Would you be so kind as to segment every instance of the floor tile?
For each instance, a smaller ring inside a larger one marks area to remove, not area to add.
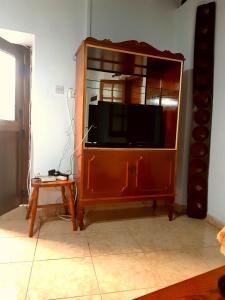
[[[5,300],[23,300],[25,299],[31,268],[31,263],[11,263],[9,264],[1,264],[0,267],[0,299]]]
[[[34,262],[32,272],[29,288],[28,295],[29,295],[28,299],[42,299],[40,300],[49,299],[62,298],[88,295],[99,294],[98,286],[94,271],[92,262],[90,257],[83,258],[63,259],[58,260],[38,261]]]
[[[225,257],[220,252],[220,245],[216,246],[206,247],[202,247],[197,249],[196,250],[201,257],[203,262],[204,260],[211,270],[212,269],[225,265]]]
[[[58,219],[56,220],[48,220],[41,225],[39,236],[41,237],[45,236],[46,237],[51,237],[55,235],[62,234],[73,233],[72,223],[70,221],[66,221]]]
[[[198,225],[194,227],[195,224],[191,224],[191,226],[193,229],[189,231],[191,234],[191,238],[197,247],[201,247],[216,246],[218,245],[218,242],[216,238],[218,231],[216,228],[204,222],[204,223]]]
[[[122,221],[107,221],[105,222],[100,222],[91,224],[86,227],[85,230],[86,233],[95,232],[95,233],[117,231],[121,232],[122,231],[126,231],[127,233],[127,230],[124,225],[124,222]]]
[[[165,229],[170,223],[174,223],[169,221],[167,215],[162,215],[164,216],[153,216],[128,220],[125,221],[125,225],[128,230],[132,233],[136,233],[140,231],[148,231],[150,232],[154,230],[158,230],[159,231]]]
[[[133,227],[129,227],[129,231],[131,235],[135,240],[142,250],[146,252],[152,251],[163,250],[168,250],[171,246],[174,249],[182,247],[180,243],[181,239],[178,235],[174,230],[170,229],[169,224],[164,225],[161,221],[157,224],[151,224],[152,220],[146,220],[146,222],[133,222],[128,225]],[[133,225],[136,223],[138,225],[137,228]]]
[[[99,232],[97,233],[93,232],[88,234],[87,237],[89,243],[91,254],[92,255],[94,256],[105,255],[113,254],[142,252],[141,248],[139,247],[135,241],[130,235],[128,232],[122,231],[121,232],[117,231],[111,231],[109,235],[109,232]]]
[[[152,209],[150,206],[151,204],[137,202],[133,201],[135,202],[122,203],[118,204],[114,204],[108,205],[110,204],[89,207],[85,209],[85,221],[89,224],[100,222],[119,221],[123,221],[127,219],[139,218],[148,216],[152,216],[154,214]]]
[[[160,251],[147,253],[145,254],[147,259],[146,262],[150,265],[153,270],[157,270],[164,281],[168,284],[172,284],[208,271],[209,267],[205,261],[195,250],[187,249],[189,250]]]
[[[43,236],[39,237],[35,254],[35,260],[42,260],[55,259],[66,258],[79,257],[90,256],[89,246],[86,238],[82,232],[74,232],[67,234],[59,234],[47,237],[48,236]]]
[[[24,237],[15,237],[10,238],[0,238],[0,263],[13,262],[19,262],[32,261],[34,256],[36,245],[37,240],[34,236],[34,238]]]
[[[28,237],[29,228],[29,224],[30,220],[25,220],[25,218],[24,216],[24,220],[0,220],[0,238],[3,237],[15,237],[24,236]],[[34,236],[37,236],[37,232],[39,228],[38,225],[39,227],[38,221],[36,221],[34,227]]]
[[[102,300],[101,296],[99,295],[91,295],[89,296],[80,297],[66,298],[57,298],[57,300],[61,300],[59,299],[66,300]]]
[[[22,205],[18,207],[0,216],[0,220],[24,220],[26,215],[27,210],[27,206],[26,205]]]
[[[93,221],[96,212],[93,213],[92,223],[87,224],[87,228],[83,231],[73,232],[71,222],[46,217],[39,234],[32,238],[27,237],[28,233],[29,221],[25,221],[26,207],[21,207],[0,217],[0,299],[24,299],[31,269],[31,262],[35,256],[27,300],[63,299],[86,300],[129,300],[171,284],[207,271],[225,264],[225,258],[220,252],[220,245],[216,239],[218,230],[203,220],[193,219],[186,216],[180,216],[169,222],[166,212],[158,213],[158,208],[155,215],[147,214],[137,218],[137,212],[132,211],[126,220],[125,210],[120,213],[116,209],[107,215],[105,221]],[[100,220],[104,217],[104,211],[101,211],[98,216]],[[39,229],[39,221],[37,217],[37,229]],[[113,220],[113,214],[117,217]]]
[[[109,255],[105,256],[99,256],[93,257],[93,261],[96,273],[100,288],[101,293],[105,293],[136,289],[145,288],[149,288],[159,286],[163,284],[160,277],[158,275],[156,271],[152,272],[151,268],[146,264],[146,259],[143,253],[139,253],[137,254]]]
[[[148,218],[136,220],[129,221],[125,223],[128,230],[133,237],[144,252],[163,250],[176,250],[188,248],[209,246],[212,245],[212,246],[217,244],[216,237],[217,230],[211,226],[203,221],[199,222],[193,222],[192,219],[184,217],[183,216],[176,219],[171,222],[164,216],[156,219],[152,218]]]
[[[152,292],[156,290],[158,290],[158,288],[148,288],[150,289],[145,289],[135,290],[127,291],[112,293],[102,294],[102,300],[120,300],[118,299],[125,300],[132,300],[136,298],[147,294]]]

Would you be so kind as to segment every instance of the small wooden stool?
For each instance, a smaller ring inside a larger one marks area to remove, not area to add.
[[[31,219],[29,231],[29,237],[33,237],[33,230],[37,209],[38,208],[49,207],[53,207],[61,205],[65,206],[64,207],[66,211],[68,205],[71,216],[71,219],[74,231],[77,230],[75,218],[75,211],[73,197],[73,193],[72,188],[75,183],[75,180],[64,180],[62,181],[58,180],[51,182],[42,182],[39,180],[33,179],[31,183],[32,188],[33,188],[29,202],[28,210],[27,212],[26,219],[28,219],[31,212]],[[52,188],[55,187],[61,187],[62,203],[58,203],[48,204],[38,205],[38,202],[39,188]],[[68,199],[66,197],[66,193],[65,192],[67,188]]]

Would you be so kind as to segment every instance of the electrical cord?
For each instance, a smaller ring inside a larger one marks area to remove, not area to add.
[[[63,150],[61,158],[59,162],[58,169],[59,170],[61,169],[61,165],[63,160],[65,160],[68,156],[69,160],[70,170],[66,171],[65,173],[73,174],[70,161],[70,156],[69,152],[72,152],[73,154],[73,150],[74,138],[73,140],[74,134],[74,117],[71,117],[71,115],[73,116],[74,115],[75,103],[75,98],[74,101],[71,103],[73,104],[71,109],[70,110],[69,103],[69,98],[68,94],[69,92],[68,90],[66,102],[67,104],[67,109],[69,120],[69,126],[67,130],[66,129],[67,140]]]
[[[75,177],[74,166],[74,156],[76,153],[77,149],[81,146],[91,129],[96,127],[93,125],[90,126],[84,135],[81,141],[75,148],[74,150],[73,145],[74,145],[75,127],[75,117],[76,119],[75,102],[76,98],[74,99],[73,104],[72,110],[70,110],[69,105],[69,101],[68,92],[67,94],[67,107],[68,115],[70,122],[69,127],[66,132],[67,136],[67,141],[64,147],[61,159],[60,159],[58,167],[58,170],[60,170],[63,159],[64,161],[68,156],[69,162],[69,168],[70,169],[63,173],[67,173],[73,176],[73,178]],[[71,115],[75,116],[72,119]],[[69,155],[69,152],[73,153]]]
[[[72,169],[73,160],[75,153],[76,155],[76,152],[82,144],[90,131],[92,128],[97,128],[93,125],[91,125],[88,129],[86,133],[84,135],[81,141],[75,148],[71,156],[70,157],[70,161],[71,171]],[[74,176],[74,173],[73,174]]]

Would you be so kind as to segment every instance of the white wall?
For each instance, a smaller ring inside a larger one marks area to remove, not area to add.
[[[225,86],[224,82],[225,74],[225,38],[224,34],[225,22],[225,0],[217,0],[217,13],[216,24],[215,47],[214,76],[214,85],[213,108],[212,128],[211,143],[210,158],[209,181],[209,187],[208,196],[209,200],[208,209],[208,213],[216,218],[225,224],[225,134],[224,136],[225,128]]]
[[[196,1],[188,0],[185,4],[176,9],[174,15],[173,30],[176,34],[173,46],[173,50],[176,52],[181,52],[185,57],[183,77],[182,90],[182,94],[181,113],[180,117],[181,125],[180,131],[181,131],[179,142],[178,170],[177,171],[178,174],[177,179],[177,202],[181,204],[186,205],[187,199],[187,180],[189,151],[190,135],[192,116],[192,82],[193,64],[194,42],[195,23],[196,11],[197,4],[201,1]]]
[[[121,0],[92,0],[91,26],[91,36],[101,39],[108,38],[115,42],[126,40],[133,40],[144,41],[153,45],[153,46],[162,50],[170,49],[173,47],[174,39],[174,34],[173,27],[169,25],[173,22],[173,14],[176,4],[174,0],[165,0],[161,1],[157,0],[143,0],[139,1]]]
[[[34,59],[35,67],[33,71],[32,110],[32,132],[33,154],[32,162],[33,168],[33,174],[41,173],[46,174],[49,169],[55,168],[57,169],[67,138],[65,133],[69,125],[69,120],[67,110],[66,101],[67,89],[74,86],[75,63],[73,59],[73,56],[83,37],[83,29],[84,1],[80,0],[37,0],[16,0],[0,0],[0,28],[15,30],[34,34],[35,43],[34,46]],[[65,90],[65,95],[57,95],[55,92],[56,85],[64,86]],[[68,161],[64,160],[62,166],[63,172],[70,167]]]
[[[85,26],[84,22],[85,8],[86,1],[80,0],[28,0],[0,0],[0,28],[29,33],[34,34],[33,53],[32,92],[31,107],[32,134],[31,169],[31,177],[38,173],[46,174],[49,169],[58,169],[59,163],[62,157],[64,148],[68,141],[70,146],[66,152],[66,157],[62,162],[60,170],[65,171],[71,168],[69,161],[70,156],[73,151],[73,134],[71,130],[68,137],[66,133],[69,127],[70,121],[67,108],[67,89],[73,87],[75,82],[75,63],[73,59],[74,54],[85,34]],[[61,194],[57,191],[48,189],[48,191],[43,190],[40,194],[41,201],[50,202],[55,201]],[[56,85],[64,86],[65,95],[58,95],[55,91]],[[75,100],[71,99],[69,101],[70,108]]]

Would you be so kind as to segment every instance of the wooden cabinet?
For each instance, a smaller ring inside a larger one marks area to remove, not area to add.
[[[76,54],[76,92],[77,96],[76,103],[75,127],[76,153],[78,173],[79,195],[78,199],[79,207],[79,225],[81,229],[84,227],[83,220],[85,206],[105,203],[117,203],[125,201],[156,200],[167,199],[169,204],[169,219],[172,220],[172,211],[175,194],[175,184],[180,104],[180,91],[184,56],[166,51],[162,52],[145,43],[139,43],[135,41],[130,41],[119,43],[113,43],[108,40],[100,41],[88,37],[81,45]]]
[[[142,153],[138,154],[135,160],[136,174],[136,181],[135,183],[136,193],[140,195],[150,195],[154,197],[159,196],[173,196],[175,191],[174,182],[174,175],[175,151],[169,151],[171,152],[161,150],[157,151],[153,151],[149,150]]]
[[[97,199],[105,198],[104,201],[107,201],[107,197],[115,197],[131,199],[135,196],[146,197],[152,196],[156,197],[161,196],[173,196],[174,192],[174,171],[175,153],[174,151],[152,150],[147,150],[143,151],[134,149],[130,150],[123,149],[115,150],[108,150],[96,149],[94,150],[84,149],[84,180],[83,197],[87,199]]]
[[[129,186],[129,180],[128,176],[129,168],[129,160],[126,156],[126,153],[123,151],[117,151],[116,156],[113,150],[84,150],[84,176],[83,193],[83,197],[91,199],[113,197],[120,197],[126,194],[126,192]]]

